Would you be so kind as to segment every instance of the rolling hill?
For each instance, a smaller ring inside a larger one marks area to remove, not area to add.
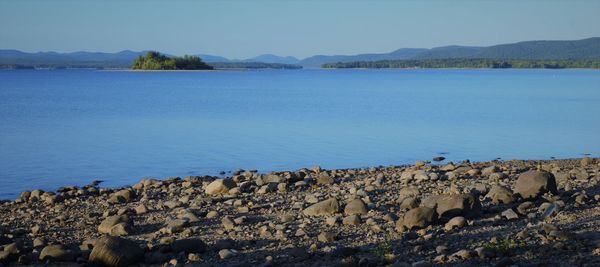
[[[205,54],[197,54],[204,62],[241,62],[264,63],[289,64],[300,65],[306,68],[317,68],[326,63],[392,60],[472,58],[485,59],[563,60],[600,59],[600,37],[594,37],[580,40],[566,41],[529,41],[507,44],[503,44],[484,47],[470,46],[445,46],[428,49],[424,48],[403,48],[387,53],[371,53],[352,55],[316,55],[299,60],[295,57],[266,54],[247,59],[231,60],[225,57]],[[146,53],[146,51],[138,52],[126,50],[117,53],[85,52],[62,53],[50,52],[27,53],[16,50],[0,50],[0,65],[13,65],[79,67],[129,68],[136,57]]]

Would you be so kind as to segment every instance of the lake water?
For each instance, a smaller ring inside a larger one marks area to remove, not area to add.
[[[163,178],[177,176],[215,174],[240,168],[262,171],[291,170],[319,165],[325,168],[340,168],[406,164],[443,154],[448,160],[537,159],[580,157],[585,154],[600,156],[600,71],[588,70],[285,70],[186,72],[143,72],[72,70],[40,71],[0,71],[0,198],[15,198],[21,191],[39,188],[52,190],[64,185],[85,185],[96,179],[105,180],[104,187],[132,184],[144,177]]]

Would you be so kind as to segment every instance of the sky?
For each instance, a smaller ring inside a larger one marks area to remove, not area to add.
[[[77,51],[117,52],[123,50],[156,50],[174,55],[193,54],[208,54],[236,58],[247,58],[267,53],[302,58],[318,54],[340,54],[381,53],[409,47],[428,48],[447,45],[463,45],[482,46],[530,40],[572,40],[600,36],[600,0],[575,0],[559,1],[554,0],[482,1],[359,1],[317,0],[295,1],[290,0],[254,1],[164,1],[58,0],[52,1],[0,0],[0,49],[16,49],[29,52],[46,51],[70,52]]]

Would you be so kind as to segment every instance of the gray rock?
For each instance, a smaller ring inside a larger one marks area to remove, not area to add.
[[[489,179],[492,181],[499,181],[508,178],[508,177],[509,176],[504,173],[500,172],[496,172],[489,175]]]
[[[330,232],[321,232],[318,236],[317,238],[319,242],[328,243],[334,242],[335,240],[335,234]]]
[[[226,193],[231,189],[235,187],[236,187],[236,183],[231,179],[217,179],[209,184],[205,189],[205,193],[209,195],[221,194],[225,194]]]
[[[35,238],[33,241],[33,247],[35,248],[42,247],[46,245],[46,243],[43,239],[39,238]]]
[[[10,253],[7,251],[0,251],[0,265],[3,264],[7,264],[12,261],[16,259],[17,255],[14,255]]]
[[[199,222],[200,220],[194,213],[188,210],[189,211],[185,211],[179,215],[178,216],[179,219],[183,219],[188,221],[188,223],[192,223]]]
[[[435,219],[436,213],[432,208],[426,207],[419,207],[408,211],[404,216],[403,219],[398,221],[397,226],[403,226],[409,229],[416,228],[423,228],[431,224]]]
[[[230,249],[223,249],[218,252],[220,253],[218,253],[221,259],[227,259],[236,256],[238,254],[237,251]]]
[[[232,217],[226,216],[221,220],[223,227],[227,230],[231,230],[235,227],[235,223],[233,219],[230,218]]]
[[[325,223],[326,221],[326,225],[330,226],[334,226],[337,225],[338,221],[339,221],[339,217],[335,216],[331,217],[326,218]]]
[[[356,226],[360,225],[361,221],[360,216],[358,215],[351,215],[346,217],[342,220],[342,224],[345,225]]]
[[[571,180],[571,174],[568,172],[555,172],[557,173],[553,173],[555,177],[556,182],[559,184],[565,185],[566,184]]]
[[[281,214],[279,218],[282,223],[286,223],[291,222],[295,220],[295,216],[291,214],[287,213],[283,214]]]
[[[360,199],[354,199],[347,204],[343,212],[347,215],[356,215],[354,214],[362,215],[366,215],[368,212],[367,208],[364,202]]]
[[[550,217],[554,215],[559,212],[559,207],[557,204],[553,203],[552,203],[547,206],[549,207],[546,207],[542,215],[542,218],[545,218]]]
[[[111,204],[127,203],[132,201],[136,196],[135,192],[132,189],[128,188],[129,189],[124,189],[117,192],[111,195],[112,196],[108,199],[108,203]]]
[[[95,244],[88,261],[91,265],[108,266],[129,266],[138,263],[144,259],[144,250],[142,250],[138,244],[133,241],[126,239],[117,237],[105,236],[99,239]]]
[[[594,159],[590,157],[585,157],[581,159],[580,164],[583,167],[589,166],[593,164],[594,164]]]
[[[528,214],[531,210],[535,208],[535,204],[533,202],[527,201],[522,203],[517,207],[517,211],[521,214],[524,215]]]
[[[74,252],[68,249],[61,245],[49,245],[45,247],[44,247],[40,253],[39,259],[42,261],[50,260],[55,261],[72,261],[74,260],[76,256]]]
[[[128,235],[132,232],[131,225],[132,221],[130,219],[127,215],[115,215],[106,218],[98,227],[98,232],[102,234],[107,234],[115,236],[123,236]]]
[[[557,189],[554,175],[548,172],[532,170],[521,174],[518,178],[515,187],[515,192],[520,195],[524,199],[534,199],[542,195],[547,192],[550,192],[555,194],[557,193]]]
[[[215,218],[219,216],[219,213],[216,211],[210,211],[206,214],[206,218],[208,219],[212,219]]]
[[[340,207],[338,202],[336,198],[331,198],[314,204],[308,207],[303,211],[304,215],[311,216],[317,216],[330,215],[339,212]]]
[[[3,249],[4,250],[0,250],[0,264],[7,264],[12,261],[16,260],[20,252],[16,243],[10,243],[12,244],[5,245]]]
[[[481,174],[484,176],[488,176],[498,171],[498,168],[496,166],[492,165],[492,166],[487,167],[483,169],[482,168]]]
[[[5,245],[3,249],[3,251],[7,252],[11,254],[19,254],[20,250],[19,249],[19,245],[18,247],[17,243],[10,243],[12,244]]]
[[[179,201],[166,201],[162,204],[166,207],[170,209],[173,209],[179,207],[183,205],[183,203]]]
[[[503,217],[504,217],[509,220],[511,220],[518,219],[519,217],[517,213],[512,209],[507,209],[501,213]]]
[[[497,185],[494,185],[485,197],[487,199],[491,199],[492,203],[497,204],[511,204],[515,199],[511,190],[505,187]]]
[[[317,176],[317,183],[322,185],[326,185],[333,184],[335,180],[329,175],[325,172],[321,173]]]
[[[401,203],[400,204],[400,208],[404,210],[409,210],[415,208],[419,206],[419,203],[417,199],[413,197],[408,197],[404,199],[403,199]]]
[[[445,160],[446,158],[442,156],[436,156],[438,157],[434,157],[432,160],[436,162],[439,162]]]
[[[170,234],[175,233],[177,233],[183,231],[183,229],[189,225],[189,223],[187,219],[175,219],[167,222],[167,225],[165,226],[166,232]]]
[[[399,200],[400,200],[411,197],[416,197],[420,195],[420,192],[418,188],[414,187],[403,187],[399,192]]]
[[[148,209],[146,205],[142,204],[139,205],[134,208],[135,213],[139,215],[140,215],[144,214],[148,212]]]
[[[433,195],[422,201],[422,206],[428,207],[435,210],[440,219],[443,217],[447,219],[458,216],[463,216],[467,218],[473,218],[479,216],[481,209],[481,204],[478,198],[475,197],[470,194],[446,194],[442,195]]]
[[[465,226],[466,226],[467,223],[465,218],[461,216],[458,216],[451,219],[445,224],[444,229],[448,231],[453,229],[456,228],[461,228]]]

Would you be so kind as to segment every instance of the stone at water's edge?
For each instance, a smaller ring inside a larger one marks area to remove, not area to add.
[[[133,190],[128,188],[129,189],[124,189],[119,191],[115,193],[108,199],[108,203],[110,204],[114,204],[131,202],[135,197],[136,196],[134,191]]]
[[[236,183],[233,180],[229,179],[217,179],[209,184],[205,189],[205,193],[209,195],[219,194],[223,194],[228,192],[232,188],[236,187]]]
[[[143,260],[144,256],[144,252],[136,242],[127,239],[116,237],[105,236],[99,239],[95,244],[88,261],[91,265],[108,266],[112,267],[119,266],[129,266]]]
[[[555,178],[553,174],[548,172],[544,171],[531,170],[524,173],[520,174],[517,180],[515,187],[515,193],[519,194],[523,199],[534,199],[542,195],[547,192],[555,194],[557,193],[557,188]]]
[[[319,202],[308,207],[303,211],[304,215],[311,216],[317,216],[328,215],[339,212],[340,206],[338,201],[334,198],[331,198],[324,201]]]

